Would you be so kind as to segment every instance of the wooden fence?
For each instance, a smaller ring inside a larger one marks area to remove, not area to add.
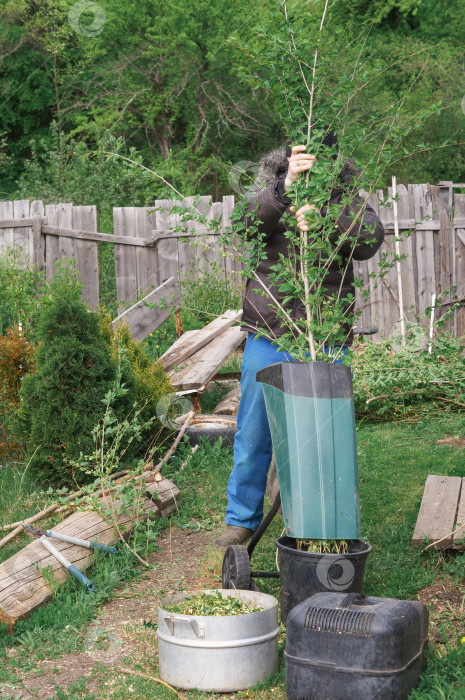
[[[439,305],[435,319],[447,312],[455,302],[465,300],[465,194],[453,194],[454,186],[452,182],[443,182],[436,186],[420,184],[397,187],[398,199],[397,203],[400,234],[400,253],[407,257],[401,264],[401,281],[403,296],[403,315],[406,320],[414,320],[417,316],[425,326],[428,322],[426,311],[431,306],[433,294],[437,297]],[[370,260],[354,264],[355,275],[364,280],[370,291],[370,299],[363,302],[361,319],[358,325],[363,327],[378,326],[381,334],[390,337],[402,314],[399,305],[399,286],[395,266],[377,285],[369,275],[378,271],[381,256],[386,253],[392,260],[395,250],[394,219],[392,201],[392,188],[388,188],[389,206],[379,206],[385,195],[382,189],[368,199],[380,218],[386,231],[385,243],[377,254]],[[465,313],[462,305],[450,314],[450,320],[446,325],[450,331],[461,337],[465,332]],[[415,228],[411,236],[403,235],[406,231]],[[378,333],[373,339],[380,338]]]
[[[200,269],[207,269],[214,261],[225,269],[225,274],[238,270],[239,266],[230,251],[224,249],[220,252],[217,233],[202,237],[202,245],[195,245],[194,237],[204,229],[196,222],[191,223],[187,234],[172,230],[180,223],[180,215],[169,212],[177,202],[169,200],[157,200],[152,207],[135,207],[113,208],[114,234],[106,234],[97,232],[97,212],[95,206],[77,206],[67,203],[44,206],[42,201],[18,200],[0,203],[0,251],[13,246],[21,251],[25,263],[33,263],[45,270],[47,280],[53,276],[57,260],[74,260],[84,286],[83,297],[91,308],[97,308],[99,300],[98,243],[114,244],[117,299],[121,310],[171,277],[181,278]],[[211,218],[222,218],[223,226],[230,226],[235,197],[227,195],[222,202],[212,203],[210,197],[201,197],[197,209]],[[189,207],[185,201],[182,206]],[[192,203],[194,198],[187,198]]]
[[[157,200],[152,207],[133,207],[115,208],[113,214],[114,234],[98,233],[96,206],[74,206],[68,203],[44,206],[40,201],[21,200],[13,202],[0,202],[0,250],[11,245],[21,248],[27,260],[45,269],[48,279],[54,274],[56,260],[73,258],[85,288],[83,296],[92,309],[99,303],[98,243],[114,244],[117,297],[121,310],[172,276],[183,277],[191,272],[206,268],[215,262],[224,267],[225,274],[236,281],[240,266],[230,251],[224,250],[214,234],[205,232],[204,228],[194,221],[188,225],[189,233],[172,230],[180,223],[180,214],[169,213],[175,201]],[[420,316],[426,324],[425,312],[431,303],[433,293],[438,296],[441,314],[450,308],[453,300],[461,301],[465,296],[465,194],[454,194],[454,184],[444,181],[437,186],[422,184],[398,186],[398,214],[400,234],[426,217],[430,218],[417,226],[412,234],[400,242],[400,252],[408,257],[401,265],[404,318],[411,319]],[[355,275],[363,279],[371,297],[363,302],[360,326],[367,327],[377,325],[383,335],[390,336],[400,317],[398,278],[394,267],[378,285],[369,275],[377,272],[381,255],[395,253],[393,206],[379,206],[385,195],[379,191],[368,200],[380,217],[386,230],[386,241],[378,254],[369,261],[355,263]],[[222,218],[223,226],[230,225],[234,202],[234,196],[228,196],[213,204],[210,197],[201,197],[197,208],[209,218]],[[465,311],[461,305],[451,316],[450,330],[461,337],[465,332]],[[195,235],[203,232],[202,245],[196,245]]]

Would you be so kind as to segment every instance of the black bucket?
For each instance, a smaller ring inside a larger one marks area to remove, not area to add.
[[[284,625],[291,609],[316,593],[327,592],[350,593],[354,592],[361,593],[362,589],[366,560],[372,549],[371,545],[360,540],[355,541],[350,545],[348,554],[322,554],[296,550],[296,539],[283,536],[274,540],[278,550],[281,591],[280,597],[281,619]]]

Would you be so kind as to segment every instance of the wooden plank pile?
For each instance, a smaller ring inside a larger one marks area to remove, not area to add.
[[[240,320],[242,312],[229,310],[202,329],[198,330],[185,332],[160,359],[170,378],[173,386],[177,392],[198,392],[203,391],[219,369],[230,355],[238,348],[245,338],[245,333],[238,327],[232,325]]]
[[[437,549],[465,549],[465,478],[448,476],[428,475],[421,505],[412,540],[413,546],[420,546],[428,542]]]

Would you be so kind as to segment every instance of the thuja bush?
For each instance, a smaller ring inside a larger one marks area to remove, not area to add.
[[[62,272],[54,277],[49,295],[43,302],[37,322],[37,337],[41,344],[36,353],[36,371],[24,377],[20,393],[21,403],[16,422],[16,434],[33,451],[29,466],[41,483],[69,485],[86,479],[69,465],[83,454],[92,454],[92,431],[104,412],[104,397],[113,385],[118,369],[117,361],[101,331],[97,314],[90,311],[80,299],[81,285],[71,273]],[[123,371],[123,379],[126,390],[112,409],[121,420],[130,412],[136,399],[136,381],[131,371]]]
[[[384,339],[377,343],[367,343],[362,352],[353,352],[352,365],[354,381],[354,397],[356,414],[359,419],[374,421],[409,419],[415,419],[439,411],[465,411],[465,360],[460,340],[443,331],[438,333],[429,353],[425,332],[416,324],[409,324],[407,328],[406,342],[404,346],[396,346],[392,340]]]
[[[20,404],[20,394],[21,382],[24,376],[35,369],[35,348],[18,326],[16,326],[7,330],[4,336],[0,335],[0,461],[6,458],[9,462],[18,454],[19,446],[11,431],[11,425]]]

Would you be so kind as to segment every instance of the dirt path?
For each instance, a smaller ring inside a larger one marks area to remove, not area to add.
[[[99,617],[88,629],[86,635],[86,651],[80,654],[65,655],[55,660],[40,662],[35,673],[22,678],[24,691],[19,697],[23,700],[38,698],[45,700],[54,696],[58,687],[65,688],[82,678],[90,677],[96,664],[114,665],[130,655],[133,662],[147,653],[147,639],[139,632],[144,621],[157,621],[157,606],[160,595],[198,586],[203,588],[220,586],[220,577],[217,572],[221,569],[222,552],[213,550],[211,544],[217,534],[206,530],[190,534],[182,530],[169,528],[159,540],[160,551],[150,556],[150,562],[155,568],[149,571],[143,579],[115,592],[115,597],[102,607]],[[91,681],[87,686],[90,693],[96,692],[96,684]]]

